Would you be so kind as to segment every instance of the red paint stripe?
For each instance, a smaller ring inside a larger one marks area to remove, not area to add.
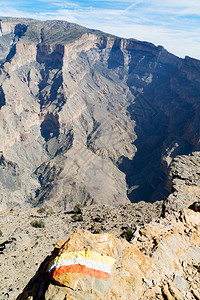
[[[109,279],[110,275],[109,273],[97,270],[90,268],[87,267],[83,265],[77,264],[78,265],[62,266],[60,267],[55,269],[55,270],[51,272],[51,276],[54,277],[58,276],[65,273],[80,273],[84,275],[85,275],[99,279],[107,281]]]

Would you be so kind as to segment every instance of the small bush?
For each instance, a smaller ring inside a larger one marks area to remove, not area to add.
[[[74,206],[74,210],[73,208],[74,213],[81,214],[82,213],[81,208],[81,204],[78,204],[78,203]]]
[[[51,209],[49,209],[48,212],[48,214],[55,214],[55,212]]]
[[[43,235],[37,235],[37,238],[43,238]]]
[[[95,223],[93,224],[92,225],[90,229],[90,231],[94,234],[99,234],[103,232],[104,229],[105,231],[105,228],[100,224]]]
[[[121,236],[127,240],[129,243],[133,237],[134,233],[135,232],[131,229],[128,229],[124,231],[121,235]]]
[[[32,227],[39,228],[44,228],[45,226],[45,225],[44,221],[40,220],[35,220],[30,223]]]
[[[2,231],[0,229],[0,237],[4,236],[3,235]]]
[[[73,220],[76,221],[83,221],[83,217],[81,212],[81,214],[75,213],[72,217]]]
[[[101,234],[102,232],[103,231],[99,228],[95,228],[97,229],[92,229],[92,233],[97,234]]]
[[[43,208],[39,208],[37,211],[37,213],[41,214],[46,212],[46,209],[42,207]]]

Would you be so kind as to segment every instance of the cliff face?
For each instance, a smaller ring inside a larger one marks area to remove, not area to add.
[[[7,162],[6,166],[0,162],[0,195],[1,209],[10,208],[28,201],[35,205],[45,202],[47,206],[65,210],[73,207],[77,201],[83,204],[102,203],[114,205],[142,200],[151,201],[164,199],[169,193],[170,187],[167,170],[172,158],[179,154],[186,154],[199,148],[199,100],[200,62],[190,58],[181,59],[169,53],[160,46],[156,47],[151,44],[134,40],[126,40],[62,21],[49,21],[43,22],[24,19],[1,18],[0,27],[0,140],[0,150],[3,161]]]
[[[173,187],[173,193],[169,195],[169,197],[164,201],[163,210],[164,215],[175,214],[176,216],[178,212],[188,207],[195,209],[195,203],[200,203],[200,172],[199,174],[200,166],[200,152],[195,152],[187,156],[185,155],[176,157],[171,165],[170,174],[173,179],[172,181]]]

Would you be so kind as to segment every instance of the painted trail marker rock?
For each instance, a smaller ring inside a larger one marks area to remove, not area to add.
[[[132,299],[136,300],[175,299],[185,300],[198,299],[200,286],[199,281],[200,239],[200,213],[186,208],[178,220],[172,216],[158,221],[154,221],[139,229],[135,236],[134,240],[130,243],[123,239],[119,239],[112,235],[107,233],[101,234],[93,234],[88,231],[78,230],[66,241],[60,241],[56,246],[53,252],[41,265],[35,276],[33,277],[17,300],[119,300],[127,300]]]
[[[52,276],[54,278],[57,276],[70,273],[75,274],[73,273],[82,274],[94,278],[101,279],[107,281],[111,275],[111,268],[115,261],[115,259],[103,254],[93,251],[85,250],[87,251],[80,251],[65,253],[61,255],[56,257],[51,263],[49,268],[49,272]]]

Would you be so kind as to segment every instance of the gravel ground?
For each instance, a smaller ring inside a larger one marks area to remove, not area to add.
[[[0,212],[0,228],[2,235],[0,238],[0,270],[1,274],[0,283],[0,300],[11,299],[15,299],[23,290],[23,289],[34,275],[42,262],[51,252],[58,240],[64,240],[68,239],[71,233],[78,229],[87,229],[94,233],[109,232],[119,237],[129,229],[133,234],[138,225],[142,225],[149,222],[154,218],[160,217],[162,208],[162,202],[156,202],[153,204],[142,202],[138,202],[140,203],[123,205],[115,208],[107,206],[91,206],[79,209],[79,206],[73,211],[68,211],[56,213],[45,208],[41,210],[34,208],[26,207],[22,209],[18,208],[8,211]],[[38,223],[31,225],[35,221],[39,222],[39,227],[35,227]]]

